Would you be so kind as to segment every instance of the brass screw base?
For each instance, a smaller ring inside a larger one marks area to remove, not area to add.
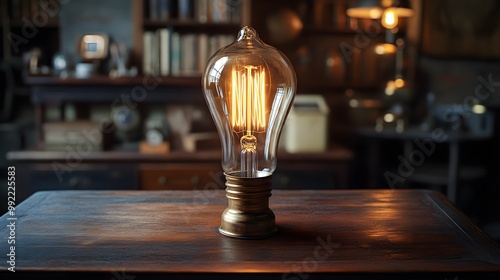
[[[257,177],[245,177],[241,176],[241,172],[234,172],[232,173],[225,173],[226,179],[226,196],[228,199],[228,206],[223,213],[221,219],[221,225],[218,231],[223,235],[235,238],[248,239],[258,239],[272,236],[277,233],[277,228],[275,222],[275,216],[273,212],[269,207],[269,198],[271,195],[271,184],[272,178],[271,173],[259,172]]]

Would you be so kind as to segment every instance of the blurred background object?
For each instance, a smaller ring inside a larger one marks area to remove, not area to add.
[[[296,39],[302,30],[303,24],[297,12],[290,8],[284,8],[272,14],[268,15],[266,21],[269,34],[271,39],[270,43],[275,44],[284,44]]]

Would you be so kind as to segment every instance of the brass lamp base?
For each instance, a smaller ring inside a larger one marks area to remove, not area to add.
[[[221,219],[221,225],[218,231],[223,235],[235,238],[248,239],[258,239],[272,236],[277,233],[277,228],[275,222],[275,216],[273,212],[269,207],[269,198],[271,195],[271,184],[272,178],[271,173],[262,172],[258,172],[257,177],[244,177],[241,172],[233,172],[231,173],[225,173],[226,179],[226,196],[228,199],[228,206],[223,213]]]

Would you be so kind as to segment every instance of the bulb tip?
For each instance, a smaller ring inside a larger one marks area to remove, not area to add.
[[[249,39],[253,39],[257,37],[258,37],[257,33],[255,29],[249,26],[244,26],[239,32],[238,36],[238,40]]]

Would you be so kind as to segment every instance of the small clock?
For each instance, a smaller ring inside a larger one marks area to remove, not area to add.
[[[83,60],[101,60],[106,59],[108,55],[109,39],[108,35],[102,34],[88,34],[82,36],[80,40],[79,48],[79,53]]]
[[[164,142],[164,135],[157,129],[152,129],[147,131],[145,136],[146,138],[147,143],[152,146],[157,146]]]
[[[157,119],[151,118],[147,120],[146,119],[145,128],[145,139],[147,143],[151,146],[158,146],[162,143],[166,141],[167,136],[166,125],[164,121],[160,119]]]

